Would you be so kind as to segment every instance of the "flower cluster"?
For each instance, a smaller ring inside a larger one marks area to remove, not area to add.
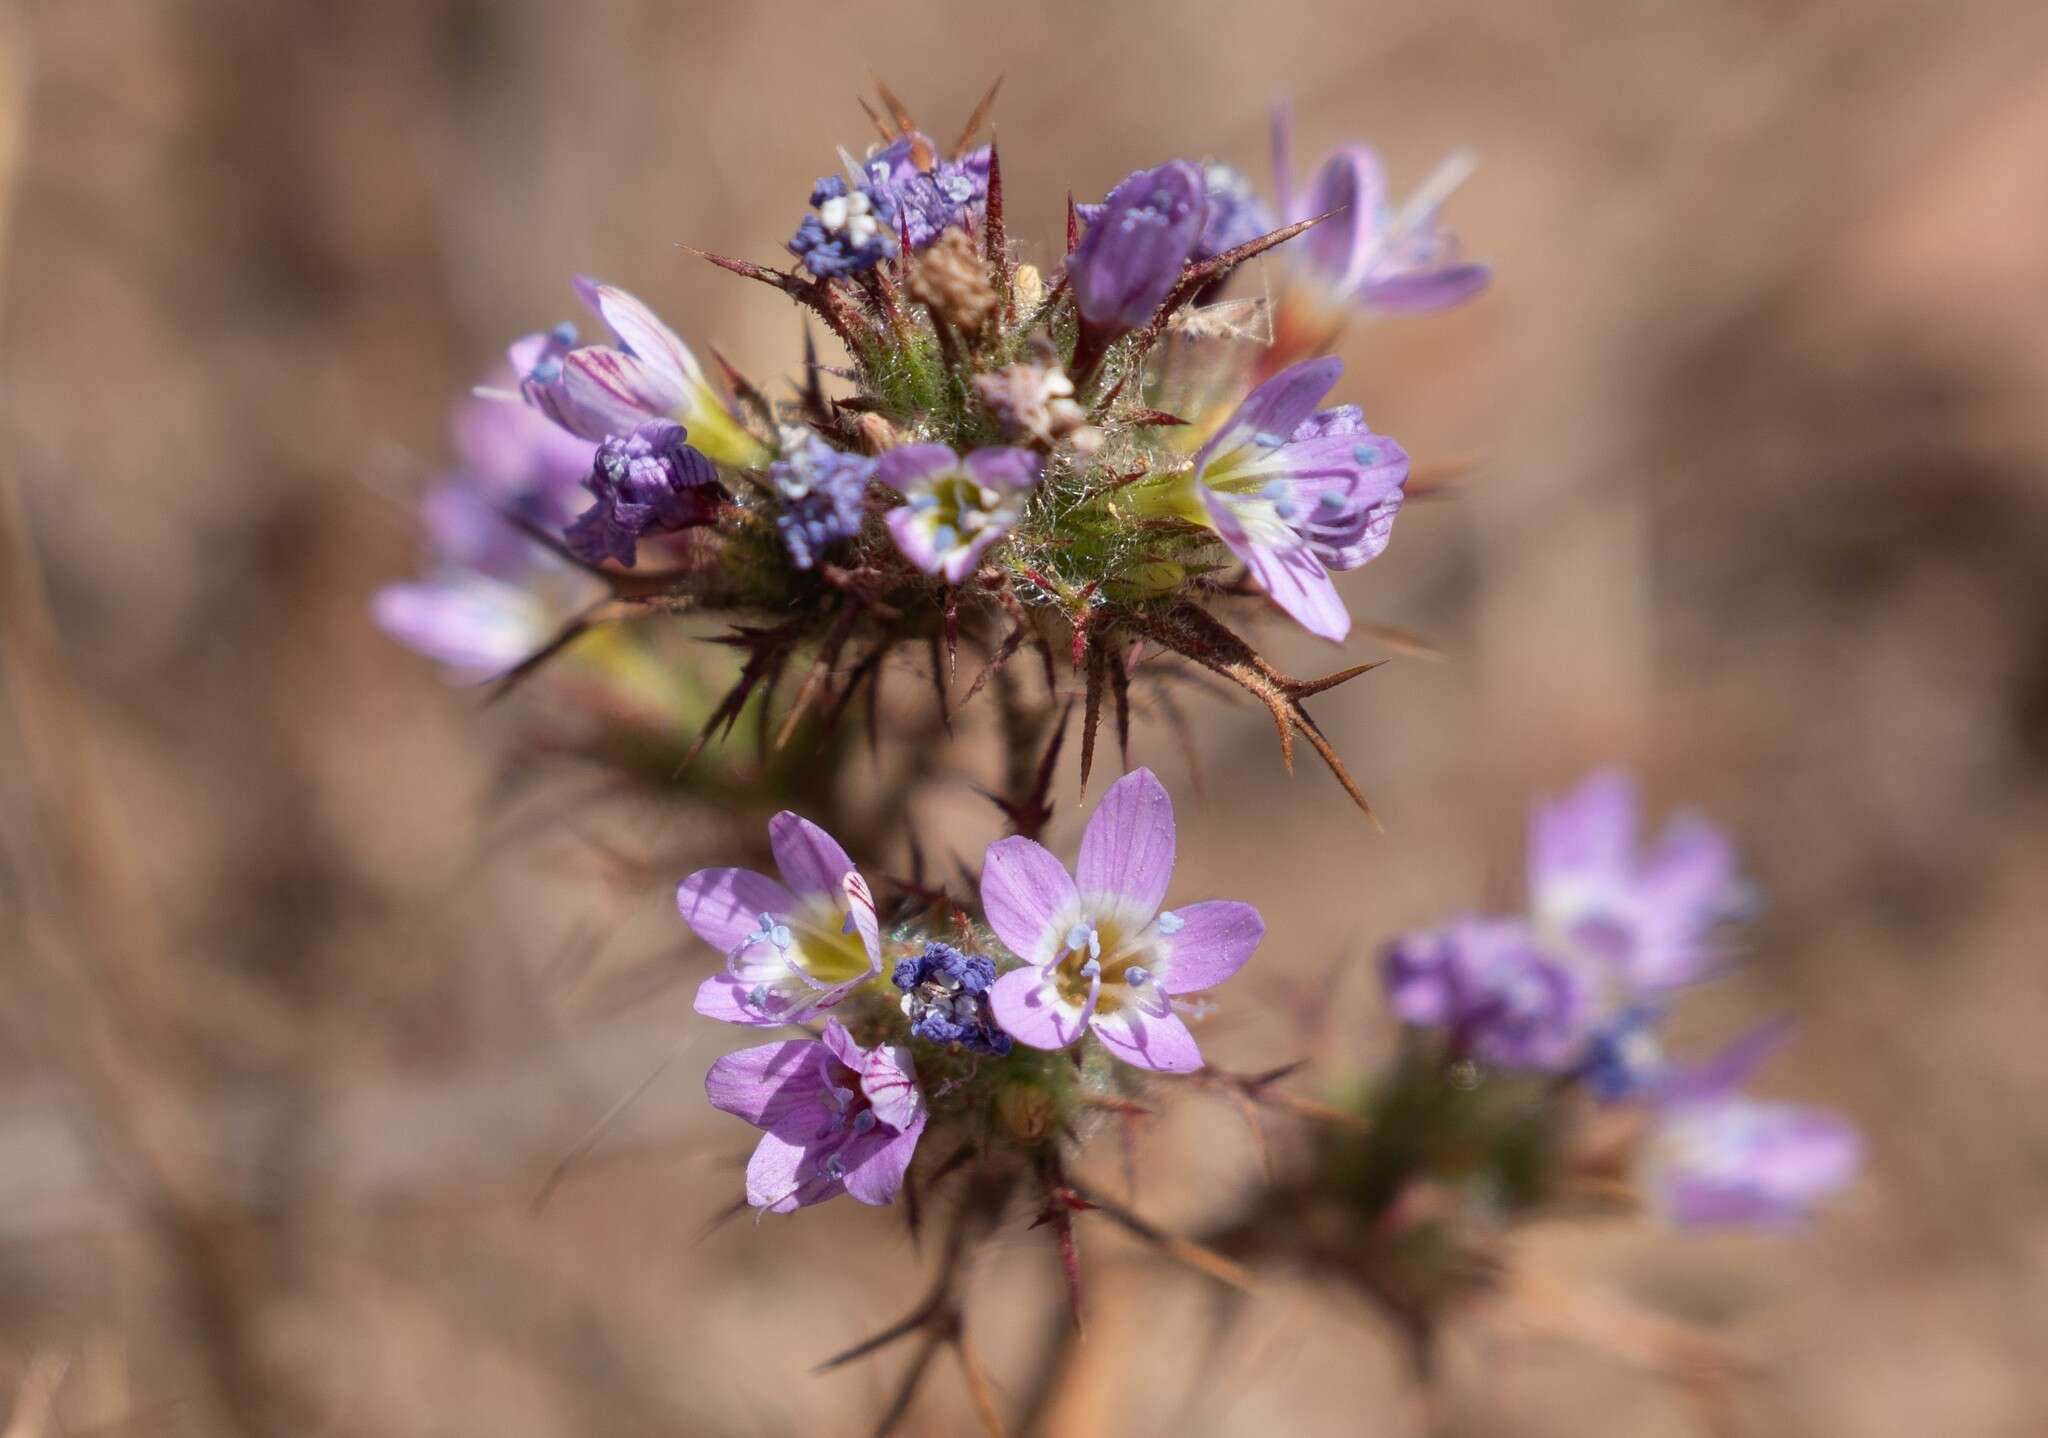
[[[489,548],[488,561],[449,548],[447,498],[430,501],[433,574],[378,601],[387,629],[470,678],[526,670],[600,624],[659,624],[680,612],[731,619],[733,643],[753,655],[732,695],[705,714],[706,733],[764,693],[806,645],[830,654],[849,691],[790,690],[832,717],[901,650],[921,650],[939,623],[948,648],[977,647],[998,670],[1027,643],[1045,656],[1160,650],[1237,682],[1357,789],[1300,702],[1320,685],[1279,676],[1220,616],[1255,590],[1314,634],[1341,642],[1352,619],[1331,575],[1368,564],[1389,544],[1408,478],[1408,453],[1348,404],[1323,405],[1341,370],[1297,324],[1249,364],[1239,339],[1205,321],[1202,307],[1258,256],[1277,255],[1281,311],[1305,293],[1385,309],[1453,302],[1478,290],[1484,271],[1454,266],[1434,218],[1445,188],[1396,213],[1382,203],[1370,151],[1334,155],[1299,208],[1283,168],[1269,197],[1227,163],[1176,159],[1131,173],[1098,203],[1078,206],[1059,282],[1019,259],[1004,225],[1000,160],[993,145],[940,147],[890,99],[882,143],[818,181],[788,247],[797,269],[713,256],[724,269],[773,286],[811,314],[845,350],[842,366],[808,356],[803,386],[778,400],[723,364],[716,383],[688,344],[645,303],[615,285],[578,277],[572,287],[609,333],[594,344],[563,323],[512,345],[509,377],[478,391],[501,427],[522,426],[532,491],[463,500],[467,549]],[[1111,704],[1126,725],[1129,685],[1106,663],[1086,661],[1090,727]],[[616,603],[591,602],[593,581]]]
[[[1097,203],[1073,206],[1059,274],[1042,274],[1006,232],[999,154],[973,142],[987,110],[944,152],[885,89],[881,143],[814,185],[782,267],[719,255],[710,262],[787,297],[809,323],[801,382],[773,395],[719,359],[716,380],[655,311],[615,285],[573,281],[610,340],[586,345],[570,324],[528,335],[458,413],[458,468],[426,497],[427,573],[377,595],[375,617],[394,636],[469,680],[567,672],[590,713],[614,717],[627,682],[662,694],[676,745],[634,771],[668,783],[750,714],[760,755],[730,780],[747,800],[842,806],[840,726],[865,693],[868,739],[908,760],[878,823],[862,824],[865,872],[822,825],[784,810],[766,828],[774,873],[730,866],[692,872],[675,892],[680,917],[718,960],[694,996],[700,1016],[778,1035],[711,1064],[709,1102],[760,1130],[743,1189],[754,1210],[785,1214],[844,1194],[872,1206],[966,1183],[933,1296],[890,1334],[958,1340],[960,1255],[1029,1194],[1079,1303],[1074,1214],[1119,1211],[1075,1181],[1068,1160],[1108,1122],[1133,1123],[1171,1077],[1314,1121],[1296,1164],[1245,1195],[1246,1222],[1210,1236],[1246,1262],[1295,1259],[1355,1281],[1421,1341],[1470,1294],[1504,1288],[1505,1231],[1605,1178],[1683,1224],[1787,1224],[1846,1182],[1858,1162],[1856,1134],[1832,1114],[1744,1094],[1776,1031],[1753,1035],[1697,1066],[1667,1059],[1660,1024],[1675,994],[1717,969],[1722,927],[1748,904],[1726,836],[1691,818],[1640,844],[1633,786],[1605,773],[1535,815],[1525,913],[1463,916],[1388,944],[1379,969],[1405,1041],[1384,1073],[1337,1076],[1313,1099],[1274,1089],[1292,1067],[1243,1078],[1207,1066],[1197,1022],[1265,938],[1260,911],[1238,900],[1169,901],[1179,838],[1171,799],[1150,769],[1128,771],[1101,795],[1070,864],[1041,843],[1062,745],[1076,716],[1084,794],[1106,716],[1127,755],[1134,712],[1176,712],[1167,686],[1192,671],[1233,684],[1272,715],[1285,757],[1311,745],[1361,808],[1364,798],[1304,701],[1375,666],[1296,680],[1258,653],[1248,625],[1274,611],[1331,644],[1349,639],[1354,617],[1336,579],[1384,553],[1411,485],[1409,452],[1335,394],[1343,372],[1329,347],[1352,316],[1442,310],[1481,293],[1489,272],[1461,258],[1439,212],[1471,162],[1455,156],[1397,206],[1372,150],[1340,147],[1297,193],[1287,115],[1276,118],[1271,192],[1219,160],[1172,159],[1133,171]],[[991,711],[1005,762],[994,802],[1010,823],[959,894],[934,885],[900,814],[950,750],[939,738]],[[921,736],[876,697],[896,667],[928,677],[936,710]],[[677,651],[705,637],[733,658],[724,697],[700,696]],[[1604,1171],[1594,1128],[1625,1125],[1625,1183]],[[1178,1257],[1201,1252],[1124,1211],[1119,1222]],[[915,872],[898,879],[872,861],[907,850]],[[1244,267],[1271,255],[1260,283],[1229,294]]]
[[[949,932],[974,934],[973,953],[939,937],[926,914],[882,929],[868,885],[831,835],[793,813],[778,814],[768,829],[781,880],[742,869],[709,869],[689,875],[678,888],[678,910],[698,937],[724,955],[725,970],[704,981],[695,1005],[703,1016],[748,1026],[780,1026],[832,1009],[823,1044],[767,1045],[719,1060],[708,1081],[712,1102],[768,1131],[749,1170],[748,1202],[767,1211],[785,1211],[845,1192],[868,1204],[894,1197],[926,1120],[970,1138],[976,1118],[1025,1089],[1054,1106],[1074,1099],[1028,1051],[1087,1050],[1138,1071],[1189,1072],[1203,1062],[1183,1015],[1184,997],[1224,983],[1251,957],[1265,930],[1251,905],[1220,900],[1162,909],[1174,866],[1176,829],[1170,797],[1150,770],[1140,768],[1111,785],[1086,826],[1074,872],[1033,840],[1013,836],[990,845],[983,864],[979,916],[951,908]],[[1041,1131],[1012,1137],[1020,1151],[1043,1142]],[[875,1046],[863,1051],[848,1034],[868,1036]],[[860,1083],[833,1079],[850,1070]]]
[[[1796,1218],[1848,1179],[1856,1166],[1857,1142],[1846,1122],[1817,1110],[1759,1103],[1736,1091],[1771,1046],[1756,1035],[1694,1070],[1671,1062],[1657,1037],[1657,1025],[1678,990],[1714,973],[1723,955],[1715,933],[1751,902],[1726,835],[1698,817],[1680,817],[1647,846],[1639,841],[1639,801],[1633,782],[1616,771],[1594,773],[1563,799],[1538,807],[1531,825],[1527,914],[1463,918],[1397,939],[1384,952],[1383,974],[1391,1008],[1406,1024],[1443,1033],[1448,1059],[1575,1079],[1600,1103],[1637,1105],[1650,1119],[1649,1186],[1667,1213],[1682,1223],[1774,1223]]]

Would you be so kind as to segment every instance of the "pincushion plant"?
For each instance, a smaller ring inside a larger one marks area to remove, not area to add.
[[[933,1351],[956,1346],[990,1428],[1002,1426],[959,1324],[962,1259],[974,1242],[1022,1215],[1053,1228],[1079,1320],[1077,1214],[1098,1210],[1170,1254],[1234,1282],[1262,1263],[1304,1259],[1396,1315],[1422,1362],[1444,1322],[1508,1286],[1505,1234],[1606,1176],[1679,1223],[1785,1223],[1848,1179],[1855,1135],[1829,1115],[1736,1096],[1768,1044],[1758,1037],[1697,1068],[1665,1060],[1655,1026],[1674,995],[1715,968],[1715,935],[1741,895],[1726,839],[1690,820],[1639,852],[1633,790],[1610,774],[1538,814],[1527,917],[1463,917],[1387,946],[1384,988],[1409,1037],[1389,1073],[1335,1073],[1317,1098],[1282,1091],[1283,1069],[1245,1078],[1205,1070],[1198,1022],[1211,1005],[1255,994],[1264,922],[1252,902],[1176,895],[1174,805],[1149,769],[1130,769],[1101,796],[1071,862],[1040,844],[1059,745],[1078,706],[1084,791],[1106,713],[1127,753],[1134,692],[1188,666],[1231,682],[1272,714],[1285,759],[1303,738],[1362,808],[1366,800],[1303,701],[1373,666],[1302,681],[1277,670],[1244,635],[1271,609],[1332,643],[1352,628],[1333,577],[1382,554],[1415,483],[1407,453],[1350,404],[1327,405],[1342,366],[1322,353],[1352,310],[1423,311],[1463,302],[1485,286],[1437,218],[1461,160],[1395,208],[1370,150],[1340,149],[1297,197],[1282,115],[1271,204],[1229,166],[1174,160],[1132,173],[1096,205],[1070,205],[1064,260],[1050,277],[1020,260],[1006,225],[1000,155],[974,142],[989,105],[942,151],[886,92],[879,144],[815,183],[782,265],[705,257],[789,297],[841,350],[779,400],[716,360],[717,380],[665,321],[622,288],[579,278],[574,288],[610,335],[588,344],[565,324],[515,343],[508,372],[463,403],[462,470],[427,501],[430,573],[378,596],[384,627],[462,676],[512,684],[581,673],[555,695],[597,706],[677,656],[640,635],[721,620],[740,672],[674,756],[684,771],[751,706],[783,772],[824,769],[861,699],[872,744],[903,741],[877,714],[886,674],[923,667],[943,730],[993,686],[1006,762],[996,803],[1009,825],[963,890],[892,876],[795,811],[768,824],[777,874],[714,867],[681,881],[678,909],[713,964],[695,999],[703,1017],[780,1036],[721,1057],[706,1080],[711,1104],[760,1129],[742,1204],[779,1215],[835,1198],[952,1211],[935,1287],[907,1318],[841,1359],[924,1334],[883,1430],[900,1418]],[[1316,1141],[1203,1244],[1172,1237],[1073,1179],[1070,1159],[1105,1127],[1133,1122],[1173,1082],[1205,1082],[1309,1124]],[[1266,255],[1271,304],[1226,298],[1243,266]],[[883,832],[877,842],[917,852],[915,834]]]

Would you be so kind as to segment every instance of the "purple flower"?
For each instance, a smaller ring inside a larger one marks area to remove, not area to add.
[[[1497,1066],[1543,1072],[1563,1072],[1578,1066],[1587,1045],[1590,995],[1587,974],[1541,949],[1525,924],[1513,919],[1461,918],[1438,929],[1407,934],[1387,948],[1382,972],[1392,1008],[1403,1022],[1416,1027],[1445,1029],[1454,1052]]]
[[[857,164],[846,156],[847,177],[830,176],[819,179],[809,199],[814,211],[804,219],[786,246],[819,278],[833,278],[861,272],[894,255],[906,235],[912,251],[922,251],[947,229],[973,223],[981,215],[986,199],[991,154],[986,146],[956,160],[936,158],[929,137],[906,134]]]
[[[1653,1124],[1645,1155],[1646,1183],[1654,1202],[1672,1221],[1686,1227],[1783,1227],[1799,1221],[1819,1202],[1851,1181],[1861,1163],[1861,1139],[1855,1127],[1839,1115],[1815,1107],[1753,1100],[1735,1091],[1782,1042],[1784,1026],[1774,1025],[1743,1036],[1706,1063],[1668,1075],[1656,1094]]]
[[[909,1051],[892,1045],[863,1050],[836,1020],[826,1020],[822,1039],[778,1042],[741,1050],[716,1060],[706,1077],[706,1093],[713,1106],[765,1130],[745,1174],[747,1203],[766,1212],[788,1212],[847,1193],[863,1204],[889,1204],[901,1187],[928,1116]]]
[[[1597,954],[1613,967],[1629,991],[1656,993],[1697,979],[1713,967],[1719,955],[1709,939],[1714,926],[1742,909],[1748,895],[1738,879],[1734,849],[1724,833],[1698,817],[1680,816],[1645,850],[1638,845],[1639,797],[1633,781],[1616,770],[1593,773],[1565,798],[1538,807],[1531,820],[1527,878],[1534,919],[1553,946],[1573,946]]]
[[[613,331],[620,345],[574,347],[575,330],[568,325],[520,340],[509,351],[513,369],[521,376],[520,391],[528,402],[571,433],[592,441],[629,433],[646,420],[670,420],[689,427],[697,448],[718,462],[745,469],[767,463],[767,450],[738,423],[683,341],[646,306],[625,291],[579,276],[573,287]]]
[[[928,137],[919,134],[900,137],[868,158],[863,166],[868,190],[893,208],[914,252],[923,250],[948,228],[966,226],[979,220],[985,206],[990,166],[990,149],[984,145],[955,160],[938,157]],[[920,149],[930,161],[929,168],[919,166]]]
[[[1328,571],[1356,568],[1378,556],[1387,545],[1408,472],[1408,455],[1394,440],[1371,433],[1355,406],[1316,411],[1342,369],[1338,359],[1324,358],[1296,364],[1258,386],[1195,455],[1193,467],[1166,484],[1135,493],[1133,503],[1213,529],[1280,607],[1312,633],[1337,642],[1347,636],[1351,620]]]
[[[958,585],[973,573],[982,555],[1021,518],[1025,498],[1039,477],[1041,458],[1027,450],[1007,447],[982,448],[962,457],[943,444],[904,446],[882,455],[874,476],[905,495],[909,502],[888,512],[886,522],[900,552],[919,569]]]
[[[727,955],[727,971],[704,980],[695,999],[696,1012],[715,1019],[752,1026],[773,1026],[793,1022],[836,1003],[880,971],[880,932],[875,906],[868,887],[839,844],[825,830],[786,810],[770,820],[769,838],[782,881],[740,868],[699,870],[681,882],[677,895],[679,913],[700,939]]]
[[[1274,160],[1281,210],[1288,224],[1333,211],[1333,217],[1306,233],[1293,248],[1297,266],[1330,303],[1411,314],[1450,308],[1478,294],[1491,278],[1487,266],[1462,261],[1454,236],[1440,226],[1438,212],[1452,191],[1470,174],[1474,163],[1468,152],[1448,156],[1398,210],[1389,204],[1382,162],[1373,150],[1360,144],[1341,147],[1325,161],[1304,197],[1292,196],[1291,117],[1284,107],[1274,115]]]
[[[1207,213],[1202,172],[1185,161],[1173,161],[1153,169],[1135,172],[1113,188],[1066,265],[1075,304],[1085,326],[1098,334],[1112,336],[1142,327],[1150,321],[1178,280],[1204,229]]]
[[[1257,910],[1243,902],[1207,901],[1168,911],[1161,908],[1173,872],[1176,830],[1170,798],[1150,770],[1140,768],[1111,785],[1086,826],[1073,876],[1046,848],[1022,836],[1000,840],[987,850],[980,886],[989,926],[1025,965],[998,977],[990,992],[995,1019],[1019,1041],[1035,1048],[1063,1049],[1090,1029],[1111,1054],[1137,1067],[1183,1073],[1203,1064],[1196,1041],[1175,1009],[1174,998],[1216,987],[1234,974],[1254,952],[1265,931]]]
[[[813,208],[786,245],[820,279],[836,278],[866,270],[897,252],[897,208],[886,192],[868,187],[850,188],[843,178],[829,175],[818,180],[809,200]]]
[[[861,528],[867,487],[878,466],[876,459],[835,450],[814,436],[807,436],[788,448],[769,470],[781,506],[776,522],[784,543],[796,568],[809,571],[832,544],[855,537]]]
[[[512,521],[521,517],[544,529],[558,529],[573,514],[578,480],[590,469],[592,445],[566,433],[522,404],[475,395],[455,407],[452,426],[457,463],[421,500],[421,518],[427,545],[427,570],[421,581],[384,586],[372,600],[372,619],[399,642],[446,665],[454,678],[478,682],[506,671],[544,644],[569,612],[579,583],[562,562],[521,532]]]
[[[997,1057],[1011,1051],[1011,1038],[996,1027],[987,993],[997,977],[994,962],[983,955],[970,955],[936,940],[927,942],[921,954],[898,961],[892,973],[893,984],[905,994],[900,1004],[914,1036],[939,1045],[958,1043],[971,1050]]]
[[[1674,1222],[1687,1227],[1783,1227],[1799,1221],[1820,1201],[1852,1180],[1861,1162],[1861,1140],[1854,1126],[1836,1114],[1814,1107],[1729,1097],[1662,1110],[1650,1141],[1649,1186],[1656,1205]]]
[[[644,535],[670,533],[712,523],[725,496],[710,460],[686,442],[687,430],[672,421],[658,420],[641,423],[628,434],[608,436],[597,450],[593,466],[583,484],[598,501],[566,529],[566,541],[571,552],[592,565],[611,558],[628,568],[635,565],[637,542]]]

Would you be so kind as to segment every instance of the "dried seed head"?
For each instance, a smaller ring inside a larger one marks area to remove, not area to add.
[[[1055,1116],[1053,1099],[1044,1090],[1033,1085],[1019,1083],[1006,1086],[998,1095],[996,1107],[1002,1122],[1016,1138],[1027,1144],[1039,1142],[1051,1130]]]
[[[965,335],[978,334],[997,313],[1001,302],[991,281],[986,262],[969,236],[961,229],[948,230],[925,251],[911,271],[906,287],[912,299],[925,305],[938,318]]]

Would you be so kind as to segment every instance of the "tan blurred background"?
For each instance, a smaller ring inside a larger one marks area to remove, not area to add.
[[[0,303],[0,458],[47,587],[8,553],[0,856],[0,1390],[14,1392],[39,1354],[69,1361],[52,1433],[860,1434],[903,1358],[812,1379],[809,1365],[904,1308],[923,1280],[895,1217],[849,1205],[703,1232],[736,1190],[748,1130],[703,1108],[697,1075],[735,1036],[688,1013],[707,958],[674,923],[668,889],[683,870],[734,852],[716,813],[607,796],[603,779],[524,747],[518,703],[486,710],[369,627],[367,595],[414,563],[410,499],[447,456],[444,407],[518,333],[569,314],[568,273],[604,274],[764,379],[794,372],[799,324],[777,297],[692,261],[679,242],[771,260],[837,145],[867,138],[854,98],[880,72],[943,135],[995,77],[1012,231],[1048,257],[1064,202],[1171,154],[1214,154],[1264,178],[1266,106],[1295,97],[1301,162],[1350,137],[1380,144],[1401,184],[1460,144],[1484,160],[1450,215],[1498,285],[1462,313],[1355,330],[1343,392],[1423,458],[1479,458],[1458,500],[1411,506],[1389,556],[1345,586],[1356,611],[1427,633],[1450,657],[1394,663],[1318,708],[1386,817],[1377,837],[1317,770],[1283,776],[1263,717],[1203,703],[1201,792],[1169,741],[1140,733],[1183,813],[1182,889],[1254,899],[1272,932],[1208,1045],[1244,1069],[1301,1056],[1299,1019],[1340,975],[1328,1051],[1369,1058],[1388,1037],[1369,999],[1373,945],[1452,906],[1513,899],[1525,802],[1598,760],[1638,765],[1660,805],[1693,802],[1736,827],[1770,900],[1746,969],[1690,1010],[1702,1037],[1791,1011],[1803,1033],[1772,1087],[1849,1108],[1871,1133],[1871,1171],[1840,1212],[1799,1240],[1688,1240],[1587,1228],[1542,1235],[1531,1252],[1587,1284],[1720,1324],[1766,1355],[1731,1432],[1799,1435],[2040,1435],[2048,1424],[2048,486],[2048,10],[2035,0],[1089,3],[698,4],[632,0],[47,0],[3,6],[14,183]],[[1089,1229],[1096,1325],[1044,1421],[1068,1434],[1409,1433],[1388,1335],[1352,1302],[1276,1277],[1213,1359],[1200,1362],[1204,1287]],[[1608,1355],[1490,1335],[1452,1345],[1448,1421],[1468,1435],[1681,1435],[1708,1431],[1671,1390]],[[1227,1210],[1257,1162],[1236,1111],[1190,1096],[1144,1138],[1139,1204],[1178,1226]],[[1019,1223],[981,1263],[972,1317],[1007,1403],[1025,1402],[1058,1290],[1052,1249]],[[995,828],[960,775],[918,801],[937,843],[973,853]],[[604,1110],[659,1070],[647,1092],[538,1209],[541,1182]],[[971,1432],[958,1373],[940,1370],[907,1432]],[[1333,657],[1281,638],[1299,672]]]

